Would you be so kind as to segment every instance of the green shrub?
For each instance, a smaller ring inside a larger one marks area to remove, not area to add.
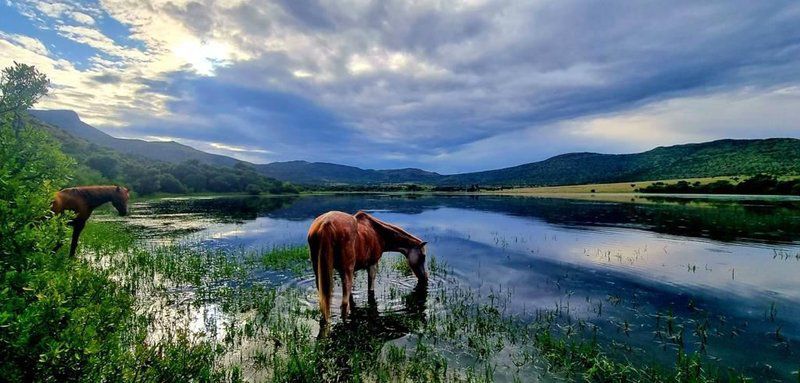
[[[144,342],[147,322],[134,313],[134,297],[112,280],[108,272],[99,270],[83,260],[69,257],[66,251],[53,252],[55,245],[68,237],[67,217],[53,217],[49,209],[55,192],[68,183],[76,163],[60,151],[56,142],[41,129],[24,123],[17,108],[3,114],[8,107],[0,98],[0,223],[0,382],[131,381],[205,381],[238,380],[238,375],[228,375],[215,369],[213,362],[215,353],[207,343],[191,344],[184,338],[170,339],[151,346]],[[21,95],[7,79],[8,69],[3,72],[0,91]],[[38,74],[32,66],[17,67]],[[12,99],[23,105],[29,105],[23,100]]]

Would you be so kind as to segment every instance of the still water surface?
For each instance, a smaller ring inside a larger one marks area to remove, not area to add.
[[[734,367],[761,379],[796,380],[800,359],[800,201],[787,199],[681,198],[618,196],[607,202],[588,196],[575,199],[501,196],[405,196],[369,194],[290,197],[237,197],[158,200],[139,204],[132,219],[156,229],[185,230],[184,241],[199,241],[203,246],[254,249],[304,244],[307,228],[315,216],[333,209],[352,213],[363,209],[386,221],[398,224],[429,242],[428,253],[448,265],[460,283],[481,290],[511,290],[513,297],[511,309],[522,316],[539,308],[568,307],[571,316],[598,325],[601,341],[613,346],[624,343],[634,348],[619,347],[619,356],[667,363],[675,357],[676,345],[665,341],[661,330],[669,320],[683,325],[684,347],[688,352],[699,350],[722,367]],[[279,274],[279,282],[313,291],[313,278]],[[364,282],[355,296],[364,297]]]

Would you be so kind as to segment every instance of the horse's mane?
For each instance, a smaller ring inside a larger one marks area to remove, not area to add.
[[[367,213],[363,211],[358,211],[354,216],[358,219],[365,219],[371,222],[376,229],[381,231],[385,233],[389,233],[395,236],[403,237],[403,238],[408,240],[415,244],[420,244],[424,241],[406,231],[398,226],[382,221]]]

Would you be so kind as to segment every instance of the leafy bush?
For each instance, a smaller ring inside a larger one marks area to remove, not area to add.
[[[70,258],[64,252],[55,255],[51,250],[67,233],[63,218],[48,218],[50,204],[54,192],[69,181],[68,177],[74,162],[59,151],[57,145],[42,132],[23,125],[20,130],[12,128],[11,117],[7,116],[0,124],[0,214],[3,218],[0,228],[0,326],[0,376],[11,381],[56,381],[73,380],[100,355],[107,354],[114,348],[118,324],[129,313],[129,299],[112,285],[105,276]]]
[[[205,344],[191,344],[185,339],[173,339],[154,345],[145,344],[145,327],[133,310],[134,297],[111,280],[108,273],[97,269],[82,260],[69,257],[66,251],[56,252],[52,250],[67,234],[66,217],[53,217],[49,211],[54,192],[70,182],[76,162],[61,152],[57,143],[42,130],[23,123],[18,108],[12,108],[0,98],[0,235],[0,382],[124,381],[201,381],[238,380],[237,376],[229,377],[213,368],[214,352]],[[0,88],[4,96],[11,92],[13,104],[28,107],[32,103],[20,98],[27,93],[8,82],[6,68]],[[44,80],[32,66],[16,66],[13,74],[18,78],[28,72],[38,84]]]

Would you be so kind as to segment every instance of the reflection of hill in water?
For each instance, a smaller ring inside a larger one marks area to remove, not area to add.
[[[596,226],[632,227],[660,233],[693,237],[701,237],[724,241],[765,242],[800,242],[800,201],[761,201],[697,200],[681,198],[647,197],[645,204],[542,198],[499,196],[453,196],[431,195],[409,196],[385,195],[352,195],[321,195],[301,197],[229,197],[202,199],[163,200],[152,203],[152,207],[157,214],[195,212],[223,221],[234,222],[254,219],[259,216],[292,220],[309,220],[329,210],[352,212],[359,210],[385,210],[407,214],[418,214],[427,210],[445,207],[472,210],[478,210],[539,219],[551,224],[580,228]]]
[[[252,220],[290,204],[300,197],[294,196],[268,197],[249,196],[230,197],[192,198],[162,199],[149,203],[148,206],[154,214],[182,214],[186,213],[199,214],[207,218],[225,223]]]

